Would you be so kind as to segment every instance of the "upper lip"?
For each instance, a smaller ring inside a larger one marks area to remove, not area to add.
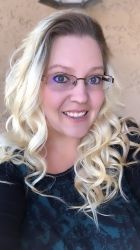
[[[75,112],[79,113],[82,112],[87,112],[89,110],[69,110],[65,111],[62,112],[72,112],[74,113]]]

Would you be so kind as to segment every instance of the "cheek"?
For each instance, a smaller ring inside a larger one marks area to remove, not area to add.
[[[63,102],[63,98],[59,95],[61,94],[55,93],[53,90],[53,92],[45,86],[45,87],[42,88],[41,94],[41,98],[42,106],[46,114],[47,113],[53,111],[54,111],[60,108]]]
[[[42,107],[45,113],[46,113],[47,109],[50,109],[51,105],[52,107],[53,102],[53,98],[52,93],[48,90],[46,86],[43,86],[41,92],[40,98],[41,98]]]
[[[101,108],[103,104],[105,99],[105,95],[103,91],[99,91],[97,92],[91,95],[93,96],[91,97],[92,99],[91,98],[92,102],[92,107],[97,109],[100,110],[100,108]]]

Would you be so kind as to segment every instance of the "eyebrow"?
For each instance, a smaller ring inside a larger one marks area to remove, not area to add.
[[[48,71],[54,68],[61,67],[62,69],[69,70],[73,70],[73,68],[66,66],[58,64],[55,64],[51,66],[48,68]],[[104,67],[102,66],[95,66],[97,67],[93,67],[88,71],[97,70],[103,70],[104,72]]]

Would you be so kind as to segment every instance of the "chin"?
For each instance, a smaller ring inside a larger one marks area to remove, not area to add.
[[[85,131],[87,132],[83,131],[85,132],[80,131],[82,132],[78,131],[80,132],[71,133],[67,133],[68,136],[76,139],[81,139],[85,136],[87,135],[89,130]]]

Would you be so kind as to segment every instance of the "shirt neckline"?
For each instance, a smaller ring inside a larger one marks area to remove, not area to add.
[[[69,174],[69,173],[74,171],[74,166],[71,166],[71,167],[64,171],[60,173],[55,174],[47,173],[47,176],[51,176],[56,177],[56,178],[65,176],[65,175]]]

